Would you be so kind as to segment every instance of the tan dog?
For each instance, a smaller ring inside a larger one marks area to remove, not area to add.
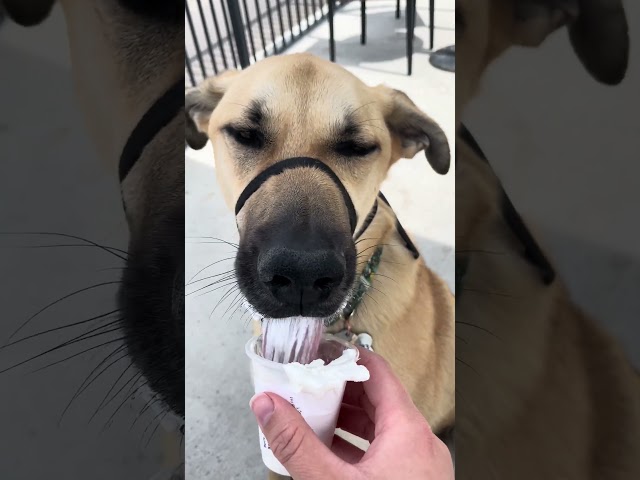
[[[182,98],[184,79],[184,29],[182,4],[171,1],[146,2],[137,0],[60,0],[66,22],[74,78],[80,106],[98,155],[117,177],[119,159],[128,140],[143,116],[166,91],[177,85],[177,103],[155,114],[163,121],[138,143],[142,150],[139,155],[133,155],[130,170],[120,180],[122,198],[130,233],[127,262],[117,300],[123,316],[122,327],[128,352],[169,418],[174,414],[179,422],[184,416],[184,330],[184,122]],[[37,25],[49,16],[56,0],[0,0],[8,15],[18,23],[27,26]],[[168,432],[165,466],[173,468],[180,464],[182,436],[179,431]]]
[[[199,148],[210,138],[213,144],[218,180],[228,207],[236,209],[241,244],[236,259],[236,275],[243,294],[261,315],[275,317],[300,315],[326,317],[338,312],[379,245],[383,248],[373,285],[349,320],[353,332],[371,334],[374,350],[387,359],[434,430],[439,433],[454,423],[454,299],[445,282],[427,268],[402,230],[391,208],[376,195],[391,165],[401,157],[410,158],[423,149],[434,170],[445,174],[449,165],[449,149],[445,135],[435,122],[420,110],[402,93],[383,86],[369,87],[340,66],[307,54],[268,58],[241,72],[230,72],[206,80],[186,93],[186,108],[194,127],[187,135],[190,145]],[[319,159],[338,176],[353,204],[358,221],[351,225],[348,204],[335,181],[320,167],[294,167],[269,177],[243,204],[246,188],[262,172],[293,156]],[[303,285],[291,299],[286,292],[311,278],[325,277],[321,293]],[[330,331],[343,330],[345,320],[340,314]],[[286,251],[286,257],[278,256],[281,249]]]
[[[524,479],[619,479],[640,478],[640,380],[617,343],[572,303],[562,281],[552,278],[543,257],[525,256],[524,249],[534,252],[536,246],[515,226],[499,181],[479,151],[473,148],[468,138],[457,139],[456,188],[456,269],[459,274],[456,303],[457,367],[456,393],[459,397],[456,427],[459,478]],[[572,20],[572,40],[577,53],[594,76],[606,83],[617,83],[625,76],[627,44],[626,24],[620,1],[564,2],[579,8],[569,12],[551,7],[561,2],[477,1],[458,1],[457,12],[460,22],[458,44],[462,107],[473,94],[487,65],[512,43],[536,44],[553,30]],[[540,15],[526,16],[527,9],[516,12],[516,8],[535,7]],[[579,30],[579,26],[590,25],[597,18],[595,31]],[[599,55],[604,51],[615,53],[607,58]],[[591,42],[596,48],[584,48]]]

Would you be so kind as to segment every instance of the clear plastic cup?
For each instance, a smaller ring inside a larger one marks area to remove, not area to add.
[[[274,393],[289,401],[301,414],[305,420],[325,445],[330,446],[332,442],[346,384],[346,380],[339,386],[335,386],[321,393],[315,393],[300,391],[298,387],[290,382],[282,364],[265,359],[259,354],[261,346],[261,337],[254,337],[245,345],[246,352],[251,362],[251,375],[254,386],[255,393],[268,392]],[[332,335],[325,335],[319,347],[319,357],[327,364],[340,357],[346,349],[354,349],[356,353],[356,361],[359,357],[357,348],[350,344]],[[263,462],[270,470],[278,474],[289,476],[288,472],[272,453],[266,438],[259,427],[259,440]],[[333,365],[339,365],[341,358]],[[352,363],[353,359],[344,359]]]

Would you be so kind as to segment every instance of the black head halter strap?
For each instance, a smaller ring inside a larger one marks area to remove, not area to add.
[[[502,200],[502,210],[503,216],[507,224],[524,247],[524,256],[528,262],[539,270],[544,284],[549,285],[554,281],[556,274],[554,268],[544,254],[512,203],[505,190],[500,185]],[[489,161],[474,138],[466,127],[461,124],[458,130],[458,135],[474,152],[478,157],[489,164]]]
[[[317,159],[306,157],[296,157],[280,161],[268,167],[254,178],[245,188],[239,197],[236,204],[235,213],[237,216],[247,201],[270,177],[278,175],[287,170],[297,168],[316,168],[327,174],[336,185],[341,193],[348,211],[351,229],[354,234],[357,223],[357,214],[352,201],[346,189],[336,174],[324,163]]]
[[[130,135],[124,147],[120,157],[119,166],[119,177],[122,183],[128,174],[140,157],[145,147],[154,139],[158,132],[174,119],[181,109],[184,108],[184,75],[160,97],[154,103],[142,117]]]
[[[349,214],[350,225],[352,234],[354,234],[358,222],[357,214],[352,201],[346,189],[336,174],[324,163],[317,159],[305,157],[296,157],[280,161],[268,167],[254,178],[245,188],[238,199],[235,208],[235,214],[237,215],[251,196],[271,177],[278,175],[285,170],[304,167],[309,168],[317,168],[325,173],[331,178],[338,188],[342,195]],[[372,222],[378,210],[378,198],[391,208],[387,200],[380,191],[378,196],[364,222],[354,238],[355,241],[363,234]],[[410,251],[414,258],[419,258],[419,252],[396,217],[396,228],[405,244],[406,248]]]

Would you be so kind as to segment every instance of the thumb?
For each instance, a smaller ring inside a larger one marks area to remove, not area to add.
[[[261,393],[255,395],[250,402],[250,407],[256,417],[262,431],[265,436],[274,455],[287,470],[292,477],[301,480],[324,480],[328,478],[340,478],[350,466],[337,457],[323,444],[296,409],[286,401],[274,393]]]

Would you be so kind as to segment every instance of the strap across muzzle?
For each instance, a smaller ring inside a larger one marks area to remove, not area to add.
[[[329,166],[317,159],[306,157],[295,157],[280,161],[268,167],[251,180],[240,195],[235,206],[235,211],[236,217],[250,197],[271,177],[276,176],[287,170],[298,168],[316,168],[324,172],[336,185],[341,193],[348,212],[352,235],[354,233],[357,225],[357,214],[352,201],[345,187],[337,175],[333,172]]]

